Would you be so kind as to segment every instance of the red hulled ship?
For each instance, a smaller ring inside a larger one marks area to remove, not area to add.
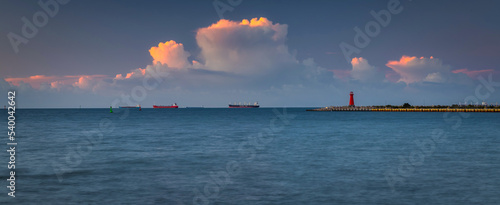
[[[178,106],[175,102],[174,104],[165,106],[166,105],[153,105],[153,108],[178,108]]]

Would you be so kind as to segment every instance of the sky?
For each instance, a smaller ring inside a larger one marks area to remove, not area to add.
[[[226,107],[229,102],[257,102],[264,107],[312,107],[348,105],[350,91],[354,91],[355,105],[400,105],[407,102],[413,105],[440,105],[480,103],[496,104],[500,99],[500,68],[497,63],[500,56],[500,13],[496,10],[500,5],[499,1],[419,1],[415,0],[339,1],[222,0],[190,1],[96,1],[58,0],[25,1],[3,0],[0,13],[0,92],[16,91],[17,107],[24,108],[90,108],[139,104],[143,107],[176,103],[182,106]]]

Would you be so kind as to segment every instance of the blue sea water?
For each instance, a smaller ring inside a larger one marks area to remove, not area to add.
[[[111,114],[108,109],[21,109],[16,111],[16,198],[9,197],[7,187],[9,152],[0,152],[0,175],[4,182],[0,198],[0,204],[298,204],[500,204],[500,113],[394,113],[368,112],[305,112],[306,108],[278,108],[240,109],[206,108],[202,109],[153,109],[131,110],[117,109]],[[3,148],[7,149],[7,117],[2,117]]]

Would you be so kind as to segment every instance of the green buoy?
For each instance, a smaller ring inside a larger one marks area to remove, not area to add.
[[[110,106],[110,113],[113,113],[112,108],[112,106]]]

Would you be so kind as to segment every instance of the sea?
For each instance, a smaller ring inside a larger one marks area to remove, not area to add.
[[[0,204],[256,204],[500,204],[500,113],[314,112],[309,112],[304,108],[269,108],[247,109],[208,108],[150,109],[113,109],[113,113],[108,109],[17,109],[15,115],[16,149],[15,156],[15,170],[7,169],[10,158],[7,131],[7,110],[2,115],[2,146],[4,151],[0,152],[0,176],[4,182],[0,192]],[[9,196],[9,183],[10,171],[15,171],[15,197]]]

